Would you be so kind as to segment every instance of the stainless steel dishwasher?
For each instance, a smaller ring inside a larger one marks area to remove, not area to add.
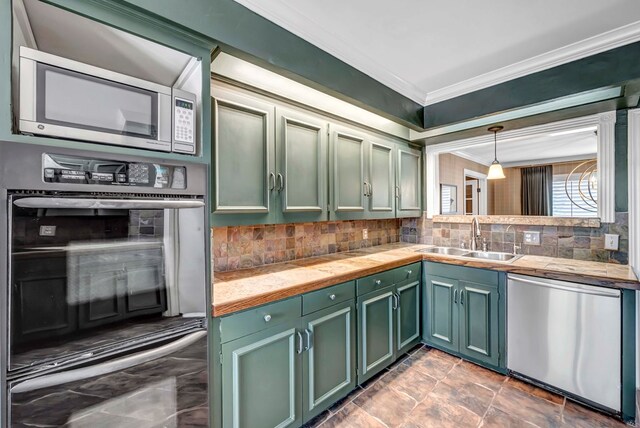
[[[587,400],[592,403],[617,411],[621,411],[621,294],[619,290],[519,275],[508,274],[507,336],[508,340],[507,367],[512,371]]]

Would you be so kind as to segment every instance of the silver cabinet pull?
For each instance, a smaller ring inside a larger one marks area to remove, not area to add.
[[[274,173],[270,171],[269,176],[269,190],[274,190],[275,188],[276,178]]]
[[[457,296],[458,290],[456,289],[454,289],[454,303],[457,303]]]
[[[279,192],[283,190],[285,185],[284,177],[282,173],[279,173],[277,174],[278,178],[278,189],[277,189]]]
[[[460,304],[463,305],[464,305],[464,290],[461,290],[460,293]]]
[[[336,295],[334,294],[332,294],[328,296],[330,300],[334,301],[336,299]]]
[[[368,185],[369,189],[368,196],[370,196],[371,198],[373,191],[372,185],[370,182]]]
[[[407,273],[409,276],[412,275],[412,270],[408,270]]]
[[[398,299],[397,294],[392,294],[393,301],[392,304],[392,308],[393,310],[397,310],[398,308]]]
[[[381,285],[382,281],[380,279],[376,279],[378,280],[375,280],[375,285],[377,285],[377,286]]]
[[[363,193],[364,191],[363,195],[365,196],[369,196],[368,191],[368,186],[369,186],[368,182],[365,181],[363,184]]]
[[[306,329],[305,328],[306,342],[306,346],[304,347],[304,351],[308,351],[311,347],[311,334],[310,330]]]
[[[297,330],[296,334],[298,338],[298,344],[297,353],[300,354],[303,352],[303,339],[302,334],[298,331]]]
[[[264,316],[264,321],[267,322],[271,321],[272,317],[270,314],[268,314]]]
[[[395,186],[395,198],[398,199],[400,198],[400,190],[399,186]]]

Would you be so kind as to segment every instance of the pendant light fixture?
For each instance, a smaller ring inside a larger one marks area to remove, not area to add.
[[[490,166],[488,174],[487,179],[502,179],[506,178],[504,174],[503,169],[500,163],[497,158],[497,133],[505,128],[502,126],[494,126],[489,128],[488,127],[488,131],[494,133],[494,160]]]

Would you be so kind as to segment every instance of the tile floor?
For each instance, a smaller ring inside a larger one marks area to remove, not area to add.
[[[627,427],[622,422],[593,411],[557,395],[512,378],[506,377],[431,348],[420,347],[411,351],[410,355],[358,389],[306,426],[310,428],[356,428],[399,427],[403,428],[528,427]]]

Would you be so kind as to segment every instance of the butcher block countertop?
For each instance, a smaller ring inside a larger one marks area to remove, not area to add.
[[[346,252],[235,271],[215,273],[213,283],[213,316],[218,317],[355,279],[419,261],[426,260],[553,279],[571,281],[612,288],[623,288],[640,290],[640,284],[631,267],[624,265],[539,256],[523,256],[513,261],[506,262],[472,259],[445,255],[420,253],[416,251],[433,246],[402,243],[395,243]]]

